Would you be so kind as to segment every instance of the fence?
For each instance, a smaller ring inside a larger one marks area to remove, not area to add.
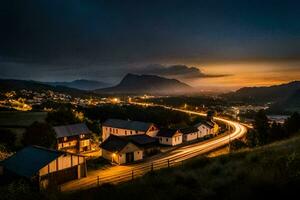
[[[129,181],[142,176],[149,172],[157,170],[164,168],[167,168],[176,166],[183,165],[183,161],[177,161],[169,159],[165,160],[163,160],[150,163],[147,163],[140,166],[136,167],[131,170],[127,170],[116,175],[101,176],[97,176],[93,182],[91,179],[90,183],[93,183],[89,186],[91,187],[95,186],[99,186],[106,183],[116,184],[119,183]]]

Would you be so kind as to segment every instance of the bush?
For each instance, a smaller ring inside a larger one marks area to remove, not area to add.
[[[230,145],[230,149],[234,151],[244,148],[248,147],[247,146],[247,145],[243,140],[239,139],[236,139],[232,141]]]
[[[50,125],[46,123],[35,122],[27,128],[23,136],[23,138],[22,142],[24,146],[29,145],[35,145],[42,146],[47,148],[54,147],[56,140],[55,132],[54,131]]]
[[[0,129],[0,144],[2,144],[5,148],[6,150],[13,151],[15,148],[16,135],[12,132],[10,130],[4,129]]]

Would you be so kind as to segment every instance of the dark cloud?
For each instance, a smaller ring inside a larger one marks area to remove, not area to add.
[[[205,78],[220,77],[227,76],[229,75],[219,74],[206,74],[202,72],[199,68],[195,67],[191,67],[184,65],[173,65],[167,66],[159,64],[151,64],[153,65],[149,65],[144,68],[138,70],[139,73],[157,75],[161,76],[178,78],[187,79],[201,78]]]
[[[300,58],[300,1],[294,0],[221,0],[163,0],[142,1],[134,0],[123,1],[117,0],[28,0],[24,1],[16,0],[3,1],[0,4],[0,57],[1,77],[19,77],[37,79],[70,79],[77,78],[108,79],[115,80],[127,72],[132,72],[135,68],[151,63],[199,63],[200,67],[203,63],[242,60],[273,59]],[[175,66],[167,69],[154,66],[154,70],[149,68],[144,71],[167,76],[198,77],[211,77],[192,67]]]

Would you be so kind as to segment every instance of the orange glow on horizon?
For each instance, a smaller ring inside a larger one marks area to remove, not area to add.
[[[228,74],[228,76],[211,78],[200,78],[192,80],[183,80],[195,87],[200,87],[204,89],[210,89],[217,88],[221,90],[234,90],[238,89],[242,87],[253,86],[267,86],[280,84],[285,83],[296,80],[300,80],[300,61],[280,61],[278,62],[246,62],[220,63],[208,64],[204,66],[196,64],[192,64],[193,66],[197,66],[206,74]]]

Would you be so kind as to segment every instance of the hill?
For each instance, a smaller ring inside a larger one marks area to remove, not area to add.
[[[294,111],[300,112],[300,89],[299,89],[287,98],[281,101],[276,102],[275,104],[270,107],[270,111],[281,111],[292,112],[296,112]]]
[[[300,81],[295,81],[288,83],[284,84],[271,86],[267,87],[248,87],[242,88],[234,92],[223,95],[227,98],[231,100],[250,102],[262,103],[275,102],[282,102],[284,101],[293,95],[299,90],[300,90]]]
[[[193,88],[190,86],[186,84],[175,79],[170,79],[157,76],[153,75],[143,75],[127,74],[121,81],[119,84],[113,87],[101,89],[99,90],[95,90],[96,93],[100,93],[121,94],[143,94],[147,93],[148,94],[173,94],[186,93],[190,92]]]
[[[34,81],[24,80],[4,79],[0,79],[0,90],[1,92],[12,91],[12,90],[17,91],[24,89],[29,90],[36,91],[40,92],[50,90],[57,92],[68,94],[74,96],[83,96],[88,95],[91,93],[77,89],[60,86],[53,86]]]
[[[44,84],[46,84],[54,86],[61,86],[78,89],[83,90],[93,90],[103,88],[110,86],[110,84],[103,82],[99,81],[95,81],[91,80],[79,79],[81,80],[76,80],[69,82],[44,82]]]

